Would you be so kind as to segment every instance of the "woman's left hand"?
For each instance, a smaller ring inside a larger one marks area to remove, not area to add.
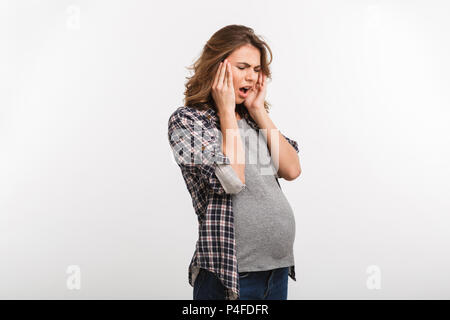
[[[254,87],[250,89],[249,93],[244,102],[245,107],[246,107],[250,114],[265,110],[264,106],[265,96],[266,98],[267,88],[266,75],[260,72],[258,76],[258,80]]]

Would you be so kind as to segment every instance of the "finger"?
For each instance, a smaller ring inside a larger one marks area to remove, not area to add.
[[[225,60],[221,67],[218,83],[219,85],[223,86],[224,84],[224,77],[226,69],[225,70],[226,64]]]
[[[216,87],[218,82],[219,75],[222,64],[222,61],[219,65],[218,69],[217,69],[215,77],[213,83],[213,87]]]
[[[259,79],[260,75],[260,73],[258,73],[258,78],[255,84],[254,83],[253,89],[256,90],[258,86]]]
[[[232,88],[233,88],[233,84],[232,71],[231,65],[228,61],[228,86]]]
[[[258,74],[258,77],[257,82],[256,82],[254,87],[255,91],[259,90],[260,84],[260,74]]]
[[[228,63],[227,61],[224,66],[224,74],[223,85],[226,87],[228,87],[228,76],[229,72]]]

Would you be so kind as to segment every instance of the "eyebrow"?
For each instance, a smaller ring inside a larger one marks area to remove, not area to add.
[[[245,62],[236,62],[239,64],[243,64],[249,67],[251,66],[247,63]],[[259,65],[254,68],[260,67],[262,66]]]

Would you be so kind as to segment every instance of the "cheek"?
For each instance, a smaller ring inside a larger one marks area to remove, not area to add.
[[[239,89],[238,85],[239,86],[241,82],[242,82],[240,77],[237,75],[233,75],[233,85],[235,90],[238,90]]]
[[[233,78],[233,86],[235,90],[236,90],[240,89],[238,87],[239,83],[237,79],[235,78]]]

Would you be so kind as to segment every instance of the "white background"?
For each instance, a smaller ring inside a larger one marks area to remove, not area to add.
[[[51,299],[193,299],[186,272],[197,241],[197,220],[180,170],[173,160],[167,137],[167,118],[182,103],[185,79],[189,74],[187,68],[199,55],[204,44],[215,31],[229,24],[242,24],[251,27],[268,42],[274,54],[273,79],[268,88],[272,119],[280,131],[299,142],[302,175],[294,181],[279,180],[296,216],[295,252],[297,281],[289,280],[289,299],[407,299],[450,298],[450,216],[450,148],[450,76],[449,3],[445,1],[334,1],[330,0],[298,1],[51,1],[0,1],[0,298]],[[69,290],[67,268],[73,264],[81,269],[81,289]],[[375,277],[378,289],[367,284]]]

